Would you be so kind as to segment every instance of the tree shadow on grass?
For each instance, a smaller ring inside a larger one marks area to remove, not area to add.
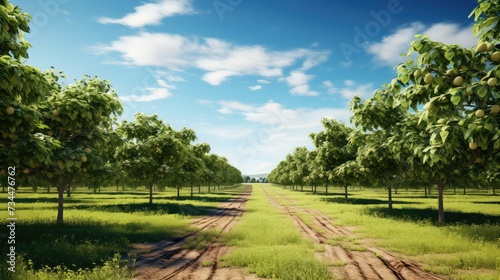
[[[129,213],[143,213],[152,215],[173,214],[178,214],[188,216],[192,216],[209,215],[222,210],[223,208],[207,206],[195,206],[191,204],[165,203],[155,203],[151,204],[147,203],[131,203],[129,204],[103,205],[78,205],[73,207],[69,207],[66,209],[77,209],[93,211]]]
[[[152,224],[135,222],[124,223],[124,224],[91,220],[70,220],[61,225],[51,221],[42,220],[16,224],[16,254],[25,256],[25,260],[32,259],[35,268],[41,268],[46,265],[53,267],[60,265],[76,270],[80,268],[91,268],[102,264],[106,259],[111,257],[116,253],[125,253],[129,251],[132,243],[157,241],[177,237],[187,232],[187,228],[181,225],[163,226],[156,226]],[[0,242],[0,249],[9,248],[7,242]]]
[[[389,201],[385,200],[376,199],[358,198],[350,198],[346,199],[342,197],[337,197],[333,198],[324,198],[321,200],[331,203],[349,204],[356,205],[375,205],[382,204],[387,205]],[[410,202],[393,200],[393,204],[419,204],[419,202]]]
[[[192,201],[213,202],[218,202],[220,203],[225,202],[234,197],[234,196],[205,196],[196,196],[196,195],[192,197],[190,196],[182,196],[178,197],[174,195],[170,195],[172,196],[157,196],[153,198],[158,199],[163,199],[181,201]]]
[[[56,197],[50,198],[46,197],[38,198],[30,198],[16,197],[15,200],[16,204],[20,204],[41,203],[52,203],[57,204],[58,202],[58,198]],[[71,198],[65,198],[64,201],[65,204],[88,202],[88,200],[84,200]],[[7,204],[8,199],[4,198],[1,198],[3,199],[0,199],[0,203],[4,203]]]
[[[430,221],[437,225],[438,211],[431,208],[421,209],[406,208],[400,209],[392,209],[377,207],[375,208],[368,208],[363,211],[369,215],[386,218],[415,222],[426,221]],[[455,211],[445,211],[445,216],[446,224],[451,225],[500,225],[500,216],[478,213],[467,213]]]
[[[500,204],[500,201],[474,201],[471,203],[478,204]]]

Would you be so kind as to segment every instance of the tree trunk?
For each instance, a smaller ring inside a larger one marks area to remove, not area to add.
[[[62,224],[63,222],[63,215],[64,197],[65,185],[66,185],[64,180],[60,180],[62,181],[59,181],[59,185],[57,186],[58,194],[58,208],[57,221],[55,221],[59,224]]]
[[[194,187],[192,183],[190,186],[190,196],[193,197],[193,195],[194,189],[193,191]]]
[[[424,197],[427,198],[428,198],[428,187],[426,184],[424,187]]]
[[[149,204],[153,204],[153,184],[150,183],[148,186],[149,190]]]
[[[71,188],[69,184],[66,188],[67,196],[67,197],[71,197]]]
[[[344,188],[345,194],[344,193],[345,199],[346,200],[348,200],[348,185],[346,184],[344,184]]]
[[[208,193],[210,193],[210,189],[211,185],[209,182],[208,187]]]
[[[392,187],[390,183],[388,185],[387,183],[388,195],[388,207],[391,211],[393,209],[392,192]]]
[[[444,207],[443,195],[444,191],[444,181],[441,179],[438,183],[437,188],[438,186],[438,224],[440,225],[444,225],[445,222]]]
[[[326,182],[325,187],[326,190],[325,194],[328,195],[328,185]]]
[[[201,182],[198,186],[198,194],[201,194]]]
[[[50,186],[47,186],[47,193],[50,193]]]
[[[466,186],[464,183],[463,190],[463,195],[466,195]]]
[[[457,193],[457,188],[455,183],[454,185],[454,195],[458,194]]]
[[[180,196],[180,186],[177,186],[177,197],[179,200]]]

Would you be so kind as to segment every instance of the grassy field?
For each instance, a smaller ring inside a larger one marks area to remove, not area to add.
[[[230,254],[223,257],[223,263],[230,266],[247,267],[248,271],[262,277],[276,279],[313,279],[317,280],[332,279],[326,264],[315,259],[314,254],[315,248],[311,241],[306,239],[300,234],[299,230],[288,217],[270,204],[259,184],[253,184],[253,195],[246,205],[246,212],[241,220],[226,237],[226,243],[237,247]]]
[[[445,197],[447,226],[437,226],[437,197],[423,198],[423,191],[401,190],[394,197],[394,210],[388,211],[386,203],[386,192],[382,190],[349,190],[350,198],[345,201],[341,188],[330,188],[330,195],[313,195],[308,192],[293,191],[268,184],[253,184],[254,193],[246,205],[247,210],[240,221],[231,232],[223,236],[224,243],[235,247],[229,255],[223,257],[222,263],[227,266],[246,267],[249,271],[262,277],[288,279],[331,279],[328,269],[329,264],[315,260],[314,253],[322,249],[303,237],[296,226],[286,215],[270,205],[260,186],[264,187],[280,204],[293,205],[319,210],[335,219],[336,224],[356,226],[357,240],[365,239],[374,245],[399,253],[422,264],[425,270],[446,275],[453,279],[500,279],[500,197],[477,191],[469,191],[467,195],[447,193]],[[99,195],[89,191],[74,192],[71,198],[65,198],[65,225],[55,225],[57,210],[57,195],[53,193],[32,193],[30,188],[20,189],[16,195],[16,253],[23,258],[17,259],[15,275],[6,272],[5,253],[2,254],[0,279],[59,279],[130,279],[134,274],[126,267],[135,261],[133,257],[126,255],[134,242],[149,242],[178,237],[193,231],[189,226],[193,217],[210,213],[222,202],[238,194],[243,189],[235,188],[189,197],[189,189],[184,189],[179,200],[173,189],[155,193],[153,206],[148,205],[147,190],[119,191],[104,188]],[[1,237],[0,251],[8,252],[8,244]],[[1,211],[2,227],[6,227],[7,211]],[[7,205],[7,194],[0,196],[0,203]],[[305,215],[300,219],[312,224],[309,216]],[[365,246],[362,242],[355,246]]]
[[[295,204],[312,209],[319,210],[335,219],[339,225],[355,225],[360,237],[369,238],[375,245],[406,255],[411,259],[423,264],[425,269],[432,272],[449,275],[451,279],[500,279],[500,196],[495,196],[481,192],[471,193],[467,195],[457,195],[447,194],[445,198],[446,226],[437,226],[437,198],[424,198],[422,192],[400,190],[399,194],[392,197],[395,202],[393,210],[388,210],[386,205],[387,193],[382,190],[350,190],[350,199],[346,200],[342,197],[343,193],[339,188],[330,189],[331,195],[314,195],[267,185],[271,190],[284,195],[295,201],[293,202],[282,200],[282,203]]]
[[[132,243],[156,241],[186,234],[193,231],[189,226],[191,217],[208,214],[222,202],[238,194],[242,188],[233,188],[210,194],[188,196],[188,189],[184,190],[180,199],[175,198],[175,190],[168,189],[154,194],[154,205],[148,205],[148,191],[118,192],[111,190],[96,194],[92,192],[74,192],[70,198],[65,198],[65,225],[57,225],[55,221],[57,213],[57,193],[32,193],[30,189],[19,189],[15,197],[17,219],[15,233],[17,255],[23,257],[16,262],[16,275],[6,271],[5,253],[0,264],[0,279],[55,279],[130,279],[132,273],[123,266],[133,261],[133,257],[127,255]],[[6,228],[7,211],[2,211],[0,215],[2,228]],[[1,252],[8,252],[8,245],[3,237],[0,246]],[[7,205],[7,193],[0,197],[0,203]]]

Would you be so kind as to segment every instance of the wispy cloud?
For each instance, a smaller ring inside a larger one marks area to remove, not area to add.
[[[466,47],[471,47],[477,44],[477,38],[472,35],[472,26],[467,26],[463,27],[453,23],[439,23],[427,26],[419,22],[414,22],[409,25],[400,28],[390,35],[383,37],[381,41],[366,46],[366,51],[374,56],[375,60],[389,66],[393,66],[404,61],[406,59],[399,55],[407,52],[410,46],[410,42],[416,39],[413,35],[420,34],[429,36],[431,40],[439,41],[448,44],[460,44]]]
[[[263,88],[262,85],[253,85],[255,86],[250,86],[249,89],[253,91],[261,90]]]
[[[197,103],[201,105],[212,105],[213,103],[212,101],[204,99],[200,99],[196,100]]]
[[[284,78],[284,79],[291,88],[290,91],[293,95],[316,96],[319,95],[319,92],[310,89],[309,82],[310,80],[314,78],[314,75],[309,75],[300,70],[295,70],[297,71],[292,71],[288,77]]]
[[[92,51],[97,54],[117,52],[121,55],[122,63],[137,66],[151,66],[164,67],[176,71],[188,68],[194,68],[205,72],[202,77],[204,81],[212,85],[217,86],[234,76],[253,75],[260,76],[264,78],[282,77],[285,68],[301,63],[299,71],[304,71],[312,68],[327,60],[330,52],[302,48],[282,51],[271,50],[260,45],[237,45],[219,39],[202,37],[187,37],[174,34],[141,32],[137,35],[123,36],[109,44],[93,47]],[[314,94],[311,90],[297,89],[296,93]],[[291,81],[299,77],[290,77]]]
[[[281,160],[297,146],[306,146],[312,148],[313,146],[309,136],[310,132],[316,132],[322,130],[321,119],[326,118],[334,118],[349,124],[350,113],[347,109],[325,108],[287,108],[283,105],[273,101],[269,101],[261,106],[244,104],[237,101],[221,101],[217,103],[220,107],[219,112],[223,111],[227,114],[233,114],[243,116],[247,123],[244,127],[253,129],[252,133],[241,139],[241,143],[226,148],[223,152],[228,155],[230,162],[238,162],[239,168],[257,173],[268,172]],[[239,133],[237,129],[231,133]]]
[[[163,87],[159,87],[157,88],[146,88],[145,91],[148,92],[144,95],[133,95],[121,97],[119,98],[123,101],[142,102],[148,102],[156,100],[168,98],[169,97],[173,95],[170,93],[168,88]]]
[[[158,70],[156,71],[151,71],[150,73],[154,78],[156,82],[154,85],[144,85],[143,88],[138,88],[137,91],[141,94],[134,94],[127,96],[122,96],[119,98],[123,101],[136,102],[148,102],[167,98],[172,96],[171,90],[178,89],[175,85],[171,84],[171,74],[163,71]],[[177,83],[181,81],[177,79]]]
[[[323,86],[328,90],[326,91],[330,94],[334,94],[337,93],[337,89],[335,88],[333,84],[330,80],[325,80],[327,81],[323,81]]]
[[[192,0],[163,0],[144,4],[135,8],[135,12],[128,14],[121,18],[114,18],[102,17],[97,20],[103,24],[119,24],[134,28],[138,28],[150,25],[159,25],[164,18],[180,15],[194,14],[195,11],[192,5]]]
[[[339,94],[346,99],[350,100],[355,96],[359,96],[363,98],[369,98],[373,93],[374,89],[372,83],[360,84],[352,80],[345,80],[342,88],[337,90],[330,81],[324,81],[323,84],[329,89],[329,93],[335,94]]]

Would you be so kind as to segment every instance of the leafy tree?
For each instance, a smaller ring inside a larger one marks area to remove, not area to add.
[[[29,32],[29,24],[30,16],[6,0],[1,0],[0,5],[0,117],[0,175],[5,174],[8,166],[15,166],[17,170],[22,171],[18,176],[29,173],[34,168],[50,164],[52,155],[52,150],[59,145],[58,141],[47,135],[40,128],[47,128],[40,113],[40,103],[48,97],[51,91],[57,85],[54,81],[58,78],[51,71],[43,72],[36,68],[25,64],[24,61],[28,56],[29,43],[24,40],[24,32]]]
[[[420,161],[430,183],[438,186],[438,221],[441,225],[445,222],[443,196],[444,188],[456,174],[457,166],[470,168],[483,167],[487,170],[498,169],[500,141],[500,96],[498,92],[497,80],[500,76],[500,53],[495,44],[498,40],[500,4],[495,1],[480,0],[478,6],[472,13],[477,21],[474,29],[481,41],[475,49],[467,49],[457,45],[449,45],[433,41],[427,37],[418,35],[416,40],[411,44],[407,61],[397,66],[397,77],[383,90],[391,93],[392,107],[387,106],[382,109],[390,111],[374,112],[366,117],[365,126],[370,126],[370,120],[377,125],[380,118],[387,118],[388,113],[395,113],[392,124],[381,128],[398,135],[405,135],[406,148],[413,153],[408,162],[413,163]],[[393,145],[394,155],[404,145]],[[406,111],[403,121],[399,116],[401,108]],[[417,60],[411,58],[412,53],[417,53]],[[398,123],[407,123],[395,129]]]
[[[67,187],[81,177],[82,173],[101,169],[106,159],[91,151],[105,145],[113,128],[111,116],[121,114],[122,108],[117,95],[108,82],[97,78],[87,76],[73,84],[53,89],[50,95],[41,105],[40,110],[45,119],[46,133],[51,136],[59,142],[59,147],[52,149],[51,163],[47,166],[38,170],[37,177],[57,186],[59,198],[58,217],[56,222],[63,223],[63,214],[64,192]]]
[[[190,132],[185,132],[186,136],[184,139],[179,139],[179,133],[169,126],[165,125],[156,115],[148,116],[138,112],[132,122],[123,121],[117,129],[123,140],[124,144],[116,150],[116,156],[121,162],[123,168],[130,179],[145,185],[149,190],[149,203],[153,204],[153,189],[154,185],[167,180],[174,172],[178,172],[187,160],[189,154],[186,142],[193,137]]]
[[[322,123],[325,129],[322,131],[310,135],[317,150],[317,162],[322,174],[326,174],[330,183],[336,183],[341,184],[345,191],[345,198],[348,199],[348,187],[353,177],[350,177],[354,174],[355,170],[352,169],[354,165],[352,163],[342,166],[341,165],[355,159],[355,155],[356,147],[348,147],[349,141],[348,137],[353,130],[344,124],[332,119],[323,119]]]

